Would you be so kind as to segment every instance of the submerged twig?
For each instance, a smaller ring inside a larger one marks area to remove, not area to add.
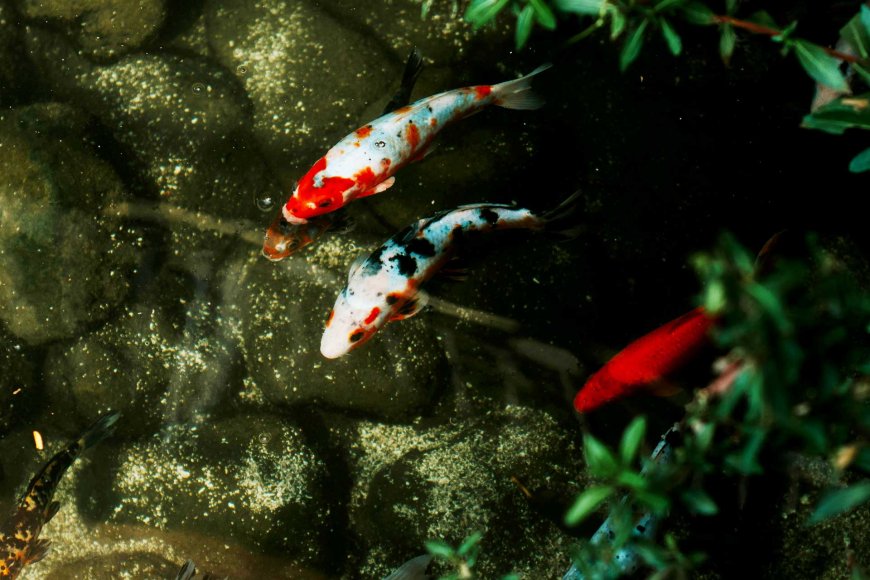
[[[260,228],[251,222],[244,220],[225,219],[211,215],[185,209],[165,203],[152,204],[131,202],[122,202],[107,206],[102,213],[107,216],[118,217],[191,226],[201,231],[209,231],[224,235],[231,235],[257,246],[261,246],[263,242],[263,235]]]

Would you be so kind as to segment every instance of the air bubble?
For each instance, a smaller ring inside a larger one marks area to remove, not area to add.
[[[257,207],[260,211],[266,212],[271,210],[275,207],[276,203],[275,199],[272,195],[265,193],[260,194],[255,194],[255,203]]]
[[[248,73],[248,67],[245,65],[241,64],[237,66],[236,70],[239,75],[244,75]]]
[[[271,435],[267,432],[263,432],[258,435],[258,439],[260,443],[264,445],[269,443],[271,439]]]
[[[378,141],[377,143],[376,141],[376,146],[380,148],[384,148],[386,145],[387,144],[383,141]]]
[[[192,87],[192,91],[197,94],[201,94],[205,92],[207,88],[205,84],[199,82],[195,83],[194,83]]]

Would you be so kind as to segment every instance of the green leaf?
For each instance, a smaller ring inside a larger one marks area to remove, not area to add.
[[[456,551],[459,556],[463,556],[467,555],[470,551],[477,546],[482,537],[482,533],[478,531],[473,533],[467,537]]]
[[[730,62],[736,43],[736,34],[732,25],[730,24],[724,24],[721,29],[720,44],[719,42],[720,55],[723,61],[727,66]]]
[[[806,128],[818,129],[835,134],[841,134],[848,128],[855,128],[870,129],[870,92],[857,96],[843,96],[819,108],[803,119],[802,126]]]
[[[644,34],[649,21],[645,19],[631,34],[623,46],[620,56],[620,69],[624,72],[632,62],[636,59],[639,54],[643,44]]]
[[[594,437],[586,433],[583,438],[584,442],[584,449],[587,463],[590,473],[598,477],[608,477],[614,475],[618,469],[617,461],[609,449]]]
[[[793,21],[776,35],[771,37],[774,42],[785,43],[790,40],[791,35],[797,27],[797,21]]]
[[[671,52],[675,57],[680,54],[682,47],[680,36],[676,32],[667,20],[661,18],[660,23],[662,33]]]
[[[625,430],[621,439],[620,448],[620,455],[623,465],[631,465],[644,438],[646,427],[646,420],[644,416],[637,416],[629,425]]]
[[[761,10],[763,11],[758,11],[749,16],[748,21],[770,28],[775,29],[779,28],[775,21],[768,12]]]
[[[517,51],[523,48],[528,40],[534,24],[534,9],[531,4],[527,4],[520,12],[517,17],[517,21],[515,33],[515,44]]]
[[[729,16],[733,15],[736,10],[737,6],[737,0],[726,0],[726,12]]]
[[[840,31],[840,35],[856,52],[860,58],[865,59],[870,55],[870,29],[867,28],[864,22],[864,15],[867,14],[867,20],[870,21],[870,8],[862,4],[861,11],[852,18],[847,23]]]
[[[543,0],[529,0],[529,5],[533,7],[537,21],[538,21],[543,28],[550,30],[554,30],[556,27],[556,19],[551,9],[545,4]]]
[[[555,7],[561,11],[587,15],[599,15],[604,11],[607,0],[556,0]]]
[[[862,173],[860,172],[870,171],[870,148],[867,148],[852,159],[849,165],[849,170],[854,173]]]
[[[455,556],[454,548],[442,541],[436,540],[429,540],[424,542],[424,545],[429,553],[436,557],[442,558],[448,560],[452,560]]]
[[[755,299],[761,308],[773,319],[780,333],[786,334],[791,332],[793,326],[786,313],[777,295],[767,286],[763,284],[753,282],[746,285],[745,289],[748,295]]]
[[[870,85],[870,69],[866,68],[865,66],[858,63],[853,63],[852,67],[862,78],[866,84]]]
[[[639,474],[628,470],[624,470],[618,475],[616,482],[619,485],[630,488],[637,489],[641,489],[646,487],[648,483],[646,479]]]
[[[660,12],[665,11],[676,5],[678,5],[684,2],[684,0],[660,0],[654,7],[654,12]]]
[[[565,524],[571,526],[576,525],[580,523],[604,501],[614,493],[614,488],[610,486],[596,486],[587,489],[580,495],[565,515]]]
[[[870,36],[870,8],[866,4],[862,4],[860,12],[860,18],[866,35]]]
[[[870,500],[870,481],[866,480],[846,488],[827,492],[820,500],[814,512],[806,524],[811,525],[816,524],[851,510]]]
[[[510,0],[472,0],[467,9],[464,16],[465,20],[469,22],[476,28],[483,26],[493,19],[506,7]]]
[[[639,502],[645,505],[653,512],[658,515],[664,515],[670,507],[670,500],[665,496],[644,490],[639,489],[634,491],[634,495]]]
[[[725,463],[740,473],[746,475],[750,475],[761,474],[763,471],[757,459],[762,444],[766,436],[766,432],[760,428],[756,428],[751,431],[748,440],[741,451],[733,453],[726,457]]]
[[[683,6],[681,10],[683,18],[684,18],[689,22],[698,25],[710,25],[715,23],[715,13],[707,6],[700,2],[691,2],[688,4]]]
[[[794,45],[800,63],[810,76],[818,82],[839,91],[849,92],[848,84],[840,70],[840,60],[828,54],[823,47],[802,39],[796,39]]]
[[[611,21],[611,32],[610,37],[612,41],[619,37],[624,30],[627,22],[627,19],[625,15],[621,10],[615,8],[610,11]]]
[[[705,491],[699,488],[686,490],[682,495],[682,498],[692,512],[704,515],[714,515],[719,512],[716,504]]]

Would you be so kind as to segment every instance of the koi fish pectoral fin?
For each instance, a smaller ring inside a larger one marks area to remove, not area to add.
[[[413,157],[409,162],[413,163],[421,161],[429,156],[434,151],[438,148],[438,143],[431,143],[426,146]]]
[[[32,564],[40,561],[47,555],[50,545],[50,540],[46,539],[38,539],[29,547],[26,558],[26,564]]]
[[[428,304],[428,296],[425,292],[419,291],[414,297],[407,300],[397,312],[390,317],[390,321],[402,320],[414,316],[422,310]]]
[[[358,197],[361,198],[380,193],[388,189],[394,185],[395,181],[395,177],[391,177],[378,184],[374,187],[361,193]]]

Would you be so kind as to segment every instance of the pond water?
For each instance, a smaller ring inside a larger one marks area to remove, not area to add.
[[[511,18],[476,33],[451,10],[452,2],[436,2],[424,21],[414,0],[361,3],[345,0],[0,0],[0,506],[10,513],[30,478],[57,451],[106,411],[121,411],[116,431],[74,464],[58,488],[59,512],[41,534],[53,541],[46,559],[25,569],[24,578],[173,578],[187,558],[202,572],[234,578],[381,578],[439,538],[455,545],[474,531],[482,532],[481,578],[514,571],[524,578],[557,578],[568,568],[572,542],[596,527],[565,528],[561,516],[586,484],[580,440],[584,426],[611,442],[640,409],[652,414],[655,432],[681,416],[681,400],[636,398],[581,420],[570,403],[585,377],[628,341],[693,307],[699,287],[687,260],[728,229],[751,248],[783,228],[812,229],[867,241],[857,193],[867,182],[844,171],[857,141],[799,129],[814,89],[795,63],[754,40],[738,48],[731,69],[718,62],[714,35],[687,36],[685,55],[673,60],[662,44],[652,44],[626,74],[619,73],[614,46],[594,38],[565,49],[570,30],[534,35],[529,50],[514,52]],[[349,228],[339,228],[284,261],[270,262],[261,253],[263,234],[301,176],[340,138],[378,116],[399,85],[405,60],[414,45],[426,60],[411,100],[458,87],[503,82],[553,62],[533,83],[547,104],[534,112],[491,107],[446,129],[429,156],[402,169],[390,190],[348,205]],[[544,212],[579,190],[578,235],[569,239],[529,231],[484,234],[465,251],[469,277],[461,282],[433,280],[431,306],[413,318],[391,323],[347,356],[329,361],[319,353],[324,323],[355,259],[421,217],[474,202],[512,203]],[[838,24],[820,22],[810,31],[834,39]],[[814,9],[798,2],[790,11],[813,23]],[[46,442],[36,450],[33,431]]]

